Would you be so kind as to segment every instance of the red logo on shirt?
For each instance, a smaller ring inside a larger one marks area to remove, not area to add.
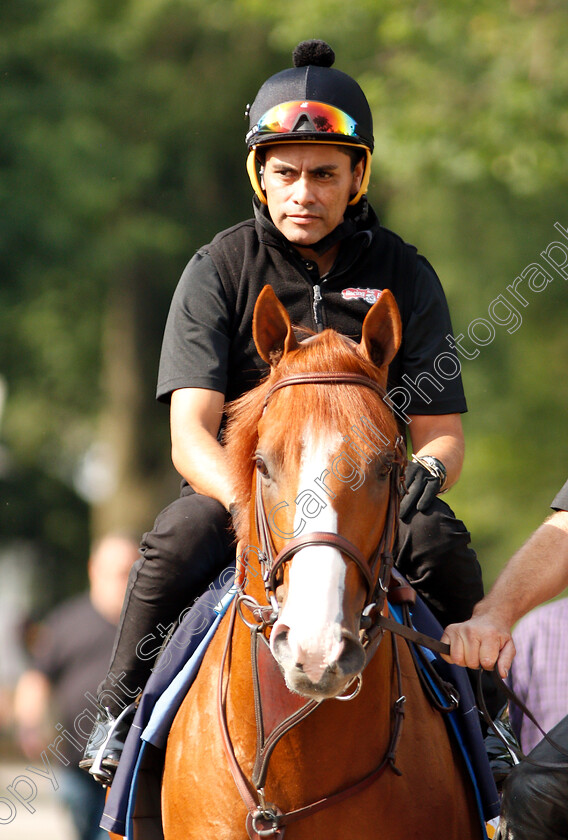
[[[343,298],[347,300],[353,299],[362,298],[367,302],[371,304],[375,303],[379,298],[383,290],[379,289],[359,288],[345,288],[341,293]]]

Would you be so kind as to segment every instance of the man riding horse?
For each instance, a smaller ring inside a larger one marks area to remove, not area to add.
[[[427,260],[395,234],[381,226],[366,197],[374,142],[371,110],[362,89],[350,76],[333,68],[334,52],[321,40],[301,43],[294,52],[294,66],[265,81],[248,111],[248,171],[254,190],[254,217],[220,233],[192,257],[175,291],[165,332],[158,383],[158,399],[170,404],[173,464],[183,477],[181,496],[158,516],[153,530],[143,536],[140,557],[131,575],[109,675],[100,688],[101,713],[81,766],[91,769],[101,742],[101,730],[108,732],[95,770],[103,785],[111,782],[131,718],[125,710],[147,681],[164,632],[235,556],[230,514],[234,496],[220,433],[226,403],[254,387],[269,369],[259,356],[252,340],[252,310],[262,288],[269,283],[289,312],[293,323],[317,333],[329,326],[359,342],[365,316],[383,288],[392,290],[402,316],[402,345],[389,370],[388,394],[401,426],[406,426],[414,455],[407,469],[408,494],[403,501],[395,552],[396,566],[414,585],[443,625],[467,619],[483,593],[480,568],[464,525],[437,495],[458,481],[465,452],[460,414],[466,407],[446,299],[437,276]]]

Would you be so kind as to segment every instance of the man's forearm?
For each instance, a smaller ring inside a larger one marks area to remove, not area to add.
[[[177,470],[188,482],[196,492],[216,499],[228,509],[234,495],[229,468],[223,447],[205,429],[196,429],[186,440],[184,446],[172,450],[172,460]]]
[[[437,415],[431,416],[418,415],[412,416],[409,430],[414,454],[418,456],[430,455],[441,461],[446,469],[447,477],[445,490],[457,482],[461,473],[464,457],[465,448],[460,415],[453,415]]]
[[[425,455],[429,455],[435,457],[443,463],[446,470],[447,477],[444,489],[447,489],[457,482],[461,473],[463,461],[463,448],[456,442],[454,438],[446,436],[434,439],[421,447],[418,451],[413,453],[419,457]]]
[[[559,594],[568,584],[568,513],[560,510],[547,520],[509,561],[488,595],[475,606],[471,619],[465,622],[448,626],[441,640],[451,645],[451,652],[448,661],[471,668],[492,668],[496,663],[502,678],[506,676],[514,656],[515,650],[511,632],[513,625],[526,613],[543,602]]]
[[[170,419],[173,463],[178,472],[184,477],[196,492],[216,499],[228,509],[233,497],[232,483],[224,450],[217,438],[224,406],[224,394],[207,389],[187,388],[174,391],[171,398]]]
[[[568,586],[568,512],[560,511],[553,515],[535,531],[531,537],[510,560],[498,578],[491,591],[474,609],[474,616],[483,616],[495,611],[499,611],[510,627],[530,610],[557,595]]]

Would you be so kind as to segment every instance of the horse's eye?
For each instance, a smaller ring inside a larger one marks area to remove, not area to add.
[[[255,458],[255,462],[256,468],[261,475],[265,477],[269,477],[269,472],[265,462],[258,454]]]
[[[380,459],[376,466],[376,474],[379,479],[385,479],[391,473],[392,469],[392,461]]]

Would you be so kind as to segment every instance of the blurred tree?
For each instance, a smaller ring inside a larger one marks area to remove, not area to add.
[[[0,533],[2,537],[0,545],[0,562],[7,554],[16,566],[31,558],[30,576],[32,611],[38,614],[46,612],[59,600],[84,588],[87,583],[87,560],[89,553],[89,513],[87,504],[63,482],[37,469],[19,466],[8,476],[0,477]],[[8,594],[4,588],[4,598]]]
[[[258,78],[273,71],[270,52],[258,49],[255,69],[249,50],[263,35],[253,22],[244,22],[231,1],[224,4],[221,18],[200,3],[155,2],[106,4],[68,0],[8,2],[4,8],[3,93],[0,109],[9,130],[1,141],[2,178],[0,250],[4,283],[0,292],[1,370],[5,370],[9,395],[3,432],[17,463],[40,464],[75,485],[92,504],[95,532],[118,526],[144,530],[178,485],[169,462],[167,410],[154,404],[155,377],[162,331],[171,294],[183,266],[197,246],[250,211],[250,193],[244,172],[244,106]]]
[[[10,451],[12,470],[35,470],[73,485],[91,503],[93,531],[118,525],[143,530],[177,488],[169,457],[167,410],[154,404],[153,393],[162,329],[173,287],[191,253],[215,233],[249,214],[250,191],[244,171],[244,106],[269,74],[290,65],[290,51],[299,40],[316,35],[329,41],[337,52],[337,66],[358,77],[370,97],[375,117],[376,150],[370,195],[384,222],[418,245],[438,269],[450,298],[456,332],[464,331],[553,238],[553,221],[566,219],[568,58],[564,49],[568,25],[563,5],[555,0],[421,0],[361,0],[355,5],[333,0],[271,0],[218,0],[205,4],[192,0],[5,0],[0,11],[0,274],[0,368],[9,388],[2,436]],[[560,432],[567,394],[561,366],[567,352],[563,320],[564,284],[559,280],[522,310],[523,326],[512,334],[502,327],[477,360],[463,365],[471,412],[466,420],[470,454],[460,487],[452,493],[488,563],[499,564],[544,513],[544,507],[564,475],[567,451]]]

